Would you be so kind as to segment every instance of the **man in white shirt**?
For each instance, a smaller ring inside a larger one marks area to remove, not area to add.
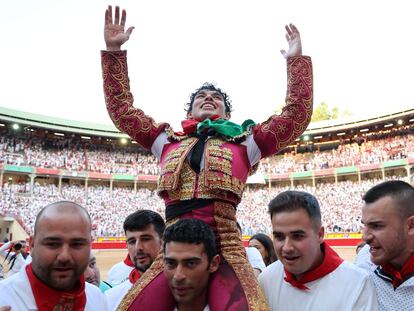
[[[274,241],[274,247],[279,260],[268,266],[259,277],[259,281],[271,309],[289,311],[315,310],[319,311],[330,310],[356,310],[377,311],[377,303],[374,290],[367,273],[353,265],[342,260],[335,251],[324,242],[324,229],[321,223],[321,216],[319,204],[315,197],[308,193],[297,191],[285,191],[276,196],[269,204]]]
[[[104,281],[101,281],[100,269],[99,268],[96,261],[96,255],[91,251],[87,268],[84,272],[85,281],[96,286],[100,289],[103,293],[112,287],[110,284]]]
[[[118,306],[122,301],[124,297],[129,290],[138,280],[143,273],[150,267],[160,251],[162,244],[162,236],[165,229],[165,223],[161,216],[156,212],[149,210],[140,210],[127,216],[124,222],[124,229],[126,236],[126,240],[129,256],[132,260],[134,267],[128,275],[126,280],[117,286],[106,291],[105,292],[109,310],[116,310]]]
[[[174,311],[209,311],[207,296],[209,280],[212,274],[217,271],[220,263],[220,258],[217,252],[214,234],[210,227],[201,220],[193,219],[182,219],[166,228],[164,235],[164,273],[166,277],[171,291],[176,302],[176,306]]]
[[[406,182],[395,180],[381,183],[371,188],[363,197],[365,203],[362,208],[363,240],[370,246],[362,249],[357,258],[356,263],[370,272],[370,277],[374,284],[377,294],[380,310],[391,310],[406,311],[413,310],[414,302],[414,188]]]
[[[134,268],[134,266],[133,262],[130,257],[129,252],[128,252],[124,260],[121,261],[117,263],[111,267],[108,273],[107,282],[113,286],[114,287],[128,280],[129,275]]]
[[[83,273],[87,265],[91,248],[91,221],[89,215],[85,209],[76,203],[68,201],[61,201],[45,206],[37,216],[34,228],[34,235],[30,239],[32,262],[15,274],[0,283],[0,306],[11,306],[13,311],[40,310],[107,310],[106,302],[103,295],[98,288],[86,282]]]
[[[12,275],[17,273],[24,267],[26,263],[23,254],[23,252],[26,246],[26,241],[22,240],[23,241],[18,241],[8,242],[4,244],[0,247],[0,255],[4,259],[0,262],[3,266],[7,262],[9,266],[9,270],[7,274],[8,277],[12,276]]]

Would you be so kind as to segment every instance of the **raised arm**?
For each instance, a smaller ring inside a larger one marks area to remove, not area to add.
[[[102,51],[101,56],[104,86],[104,90],[106,106],[110,117],[117,128],[121,131],[127,134],[140,145],[149,150],[157,137],[169,124],[156,124],[154,120],[140,109],[133,107],[133,96],[130,90],[130,86],[128,74],[126,51],[121,51],[121,46],[129,39],[134,27],[129,27],[125,32],[126,12],[124,9],[120,18],[119,7],[115,7],[115,14],[113,17],[112,8],[110,5],[105,13],[105,18],[104,37],[108,51]]]
[[[253,138],[260,150],[260,159],[274,154],[289,145],[305,131],[311,119],[313,103],[313,84],[312,63],[310,57],[306,56],[302,56],[302,48],[300,34],[297,28],[291,23],[286,29],[286,36],[289,46],[288,51],[281,50],[282,55],[287,59],[287,86],[286,105],[283,109],[281,115],[273,115],[265,122],[256,126],[253,131]]]

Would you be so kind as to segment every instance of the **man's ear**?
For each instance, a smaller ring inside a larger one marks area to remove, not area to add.
[[[192,119],[193,118],[192,113],[190,110],[188,113],[187,111],[187,117],[186,115],[187,119]]]
[[[34,237],[32,234],[29,238],[29,243],[30,249],[33,249],[34,247]]]
[[[407,221],[408,229],[408,234],[412,236],[413,238],[414,236],[414,215],[413,215],[409,217],[408,217]]]
[[[231,117],[231,113],[230,112],[226,112],[225,114],[225,118],[223,119],[229,120]]]
[[[322,225],[319,229],[318,234],[320,244],[324,242],[324,228]]]
[[[220,257],[218,254],[214,256],[211,261],[209,267],[208,271],[211,273],[216,272],[218,270],[220,262]]]

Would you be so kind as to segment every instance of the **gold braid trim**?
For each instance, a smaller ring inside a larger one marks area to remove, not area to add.
[[[175,134],[175,133],[171,127],[170,127],[165,130],[165,131],[168,137],[169,137],[176,141],[181,141],[188,138],[190,136],[186,135],[181,135],[183,136],[179,135]]]
[[[164,265],[163,258],[163,249],[161,249],[155,260],[151,266],[140,278],[133,286],[124,297],[118,307],[116,311],[127,311],[135,299],[144,288],[161,273],[163,272]],[[166,228],[177,222],[180,218],[176,218],[166,222]]]
[[[268,311],[270,309],[258,283],[257,279],[250,264],[247,259],[245,250],[242,245],[241,236],[236,225],[236,211],[231,205],[220,202],[215,202],[214,207],[214,215],[218,234],[220,238],[220,244],[221,254],[234,271],[244,291],[249,307],[249,311]]]

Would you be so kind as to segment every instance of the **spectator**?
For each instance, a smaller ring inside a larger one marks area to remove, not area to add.
[[[162,243],[162,238],[165,227],[164,219],[157,213],[150,210],[140,210],[126,217],[124,224],[124,228],[129,258],[133,260],[134,267],[129,274],[124,282],[117,286],[105,292],[106,297],[108,302],[109,310],[116,310],[124,297],[129,290],[138,280],[145,271],[152,265],[160,250]],[[124,279],[124,270],[118,270],[118,272],[112,270],[112,272],[121,274],[113,278],[117,280]]]
[[[107,310],[106,304],[102,293],[94,286],[84,281],[83,273],[87,265],[91,248],[91,223],[87,211],[79,205],[68,201],[60,201],[47,206],[37,215],[34,234],[30,241],[32,252],[32,263],[28,265],[18,273],[0,283],[0,306],[9,305],[14,310]]]
[[[364,224],[363,233],[363,239],[368,245],[372,263],[376,266],[372,270],[372,265],[362,263],[361,267],[367,268],[370,273],[370,277],[375,286],[379,303],[380,310],[412,310],[414,302],[414,187],[402,181],[388,181],[379,184],[370,189],[363,197],[365,203],[362,208],[362,219]],[[359,257],[367,258],[361,249]]]
[[[4,279],[4,265],[7,260],[8,264],[8,277],[9,277],[19,272],[26,264],[25,259],[26,253],[25,255],[26,243],[24,239],[19,241],[14,241],[6,243],[0,247],[0,256],[4,258],[0,270],[0,281],[3,276]]]
[[[355,266],[342,260],[332,248],[324,242],[324,229],[321,223],[320,207],[315,197],[308,193],[297,191],[287,191],[281,193],[269,202],[269,210],[273,232],[275,250],[279,260],[267,267],[259,276],[259,280],[265,295],[272,310],[305,310],[340,310],[344,308],[348,310],[369,311],[377,310],[377,303],[374,289],[367,274]]]
[[[98,287],[103,293],[107,290],[113,287],[111,284],[105,281],[101,281],[100,269],[99,268],[96,262],[96,258],[95,253],[91,251],[89,259],[88,265],[85,270],[84,275],[86,282],[90,283]]]
[[[249,243],[249,247],[254,247],[258,249],[263,259],[266,266],[270,265],[272,263],[277,260],[277,256],[276,256],[272,240],[265,234],[261,233],[257,233],[250,238]]]
[[[210,227],[202,221],[195,219],[181,219],[166,229],[164,236],[164,271],[171,291],[174,297],[176,304],[175,310],[185,310],[200,311],[217,310],[218,305],[221,308],[219,299],[210,301],[211,305],[209,307],[207,297],[209,281],[213,273],[217,271],[220,261],[220,257],[217,251],[214,234]]]

